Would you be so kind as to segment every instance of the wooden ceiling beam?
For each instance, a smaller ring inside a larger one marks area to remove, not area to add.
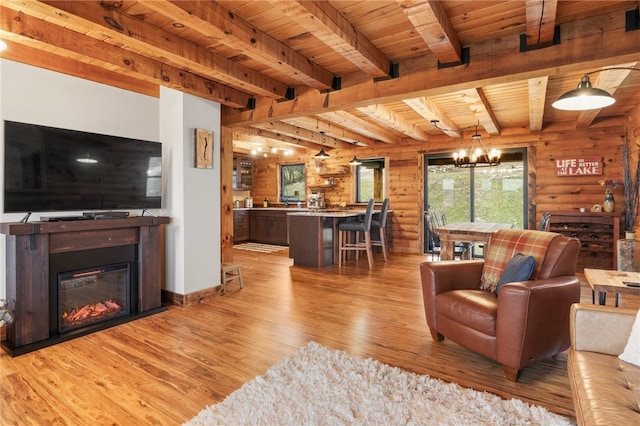
[[[331,93],[322,93],[311,91],[302,94],[293,100],[277,103],[258,101],[254,110],[242,111],[223,108],[223,123],[230,126],[239,125],[270,119],[276,119],[355,108],[376,103],[395,102],[410,98],[443,94],[475,87],[525,80],[546,75],[581,72],[585,69],[637,59],[637,47],[640,43],[640,31],[623,32],[618,29],[592,32],[589,19],[567,24],[571,38],[564,39],[561,44],[545,49],[536,49],[525,52],[505,51],[501,48],[502,40],[491,41],[483,44],[485,51],[496,53],[475,58],[468,65],[440,70],[434,67],[417,68],[392,80],[364,81]],[[624,20],[624,13],[619,11],[617,18]],[[494,51],[491,44],[497,44]]]
[[[300,117],[283,120],[285,122],[294,126],[304,128],[313,131],[323,131],[327,135],[353,144],[355,142],[361,142],[366,145],[373,145],[375,141],[358,133],[345,128],[329,121],[322,120],[312,116],[302,116]]]
[[[5,37],[2,31],[4,40],[8,47],[0,56],[5,59],[81,78],[149,96],[159,98],[159,83],[144,80],[132,75],[127,75],[117,71],[109,70],[99,66],[88,63],[84,63],[72,58],[58,55],[49,49],[41,49],[14,42]]]
[[[541,131],[543,126],[544,110],[546,99],[546,94],[548,82],[548,76],[543,77],[533,78],[528,80],[529,122],[530,130],[533,132],[537,132]]]
[[[526,37],[528,46],[551,44],[553,41],[556,22],[557,4],[557,0],[526,0]]]
[[[324,120],[332,122],[345,128],[351,129],[355,132],[364,137],[360,139],[360,142],[366,142],[366,137],[384,142],[385,143],[401,143],[401,137],[387,127],[383,127],[365,120],[346,111],[334,111],[325,113],[318,114],[318,116]]]
[[[496,135],[500,133],[500,127],[487,98],[482,88],[472,88],[470,89],[462,90],[458,92],[475,116],[481,126],[491,135]]]
[[[429,137],[428,133],[407,121],[401,116],[391,111],[383,105],[378,104],[356,108],[362,113],[379,122],[383,123],[387,126],[396,130],[414,139],[422,141],[428,141]]]
[[[120,11],[118,7],[90,7],[83,1],[39,1],[41,8],[49,6],[51,10],[47,17],[47,21],[72,29],[82,30],[87,27],[93,28],[86,35],[133,52],[217,81],[228,86],[254,94],[277,99],[285,99],[289,87],[283,83],[221,56],[212,54],[206,49],[164,30],[146,23],[140,19],[135,19]],[[8,0],[9,4],[15,0]]]
[[[604,90],[610,94],[613,95],[622,83],[628,76],[632,70],[614,69],[604,69],[598,73],[596,80],[592,84],[593,87]],[[576,128],[588,128],[598,115],[601,109],[581,111],[576,118]],[[630,62],[613,66],[613,67],[630,68],[635,68],[638,62]]]
[[[407,17],[411,22],[416,31],[423,39],[437,58],[442,63],[453,63],[461,61],[461,45],[456,32],[447,15],[443,5],[440,1],[410,0],[396,0],[403,10]]]
[[[340,148],[344,149],[352,146],[352,144],[343,141],[326,135],[322,136],[317,130],[309,130],[304,128],[291,125],[281,121],[270,121],[266,122],[258,123],[252,126],[259,129],[268,130],[276,134],[298,139],[302,141],[306,141],[313,144],[320,145],[326,148]]]
[[[5,7],[0,5],[0,32],[2,36],[16,43],[37,49],[49,51],[57,55],[93,65],[115,72],[120,72],[135,78],[167,87],[217,102],[238,108],[245,107],[252,96],[224,85],[133,53],[46,21]],[[50,69],[56,69],[54,64]]]
[[[332,73],[316,64],[287,46],[215,3],[210,1],[175,1],[143,0],[139,2],[155,11],[173,19],[178,19],[182,23],[210,38],[211,44],[219,43],[242,52],[272,68],[280,70],[296,80],[300,83],[321,90],[331,89],[334,77]]]
[[[282,13],[301,25],[322,42],[337,52],[364,72],[374,77],[383,77],[388,76],[391,68],[391,62],[383,53],[327,2],[323,1],[318,2],[289,0],[269,0],[269,2],[279,9]]]
[[[255,137],[258,142],[263,138],[273,141],[277,144],[282,144],[288,146],[299,147],[308,150],[317,150],[319,145],[297,138],[288,136],[265,129],[253,127],[246,127],[244,128],[240,128],[234,129],[234,143],[236,139],[240,139],[244,136],[248,136]]]
[[[462,137],[462,132],[457,127],[453,120],[443,113],[439,107],[426,97],[406,99],[403,102],[412,108],[417,113],[430,122],[437,121],[439,122],[436,128],[451,137],[458,139]]]

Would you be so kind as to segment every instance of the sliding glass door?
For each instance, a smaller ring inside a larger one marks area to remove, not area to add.
[[[435,154],[427,154],[424,159],[425,169],[425,213],[429,211],[443,215],[447,223],[458,222],[488,222],[511,223],[515,229],[524,229],[527,222],[527,190],[526,149],[515,149],[502,152],[501,165],[489,167],[476,167],[464,168],[454,167],[451,153]]]

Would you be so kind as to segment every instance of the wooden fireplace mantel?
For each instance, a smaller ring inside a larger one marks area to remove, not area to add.
[[[7,338],[2,347],[13,356],[72,338],[52,335],[49,325],[49,295],[50,291],[49,274],[49,256],[56,253],[72,252],[127,245],[137,245],[138,263],[138,316],[144,316],[163,310],[161,303],[162,270],[164,244],[161,240],[164,234],[161,228],[171,222],[169,217],[141,216],[123,219],[113,219],[15,223],[0,223],[0,233],[6,235],[6,289],[9,308],[16,320],[7,327]]]

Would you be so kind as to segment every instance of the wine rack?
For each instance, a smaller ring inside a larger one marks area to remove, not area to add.
[[[617,241],[620,237],[620,213],[588,212],[551,212],[550,225],[550,231],[560,233],[567,236],[577,238],[580,242],[581,248],[578,260],[577,268],[580,272],[585,268],[608,269],[617,269]]]

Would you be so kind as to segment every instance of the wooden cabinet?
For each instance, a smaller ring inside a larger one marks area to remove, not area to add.
[[[250,224],[250,237],[252,241],[269,244],[284,245],[288,245],[288,219],[286,210],[254,210],[251,211],[249,220]]]
[[[550,231],[559,233],[579,239],[581,243],[581,249],[578,261],[578,270],[581,271],[585,268],[610,269],[617,269],[617,241],[620,237],[620,213],[566,212],[551,212],[550,225]]]
[[[234,211],[234,230],[233,239],[234,243],[239,243],[247,241],[250,239],[250,210],[246,209],[238,209]]]
[[[237,156],[233,158],[233,189],[238,190],[248,190],[252,188],[253,178],[253,163],[251,159],[247,157]]]

